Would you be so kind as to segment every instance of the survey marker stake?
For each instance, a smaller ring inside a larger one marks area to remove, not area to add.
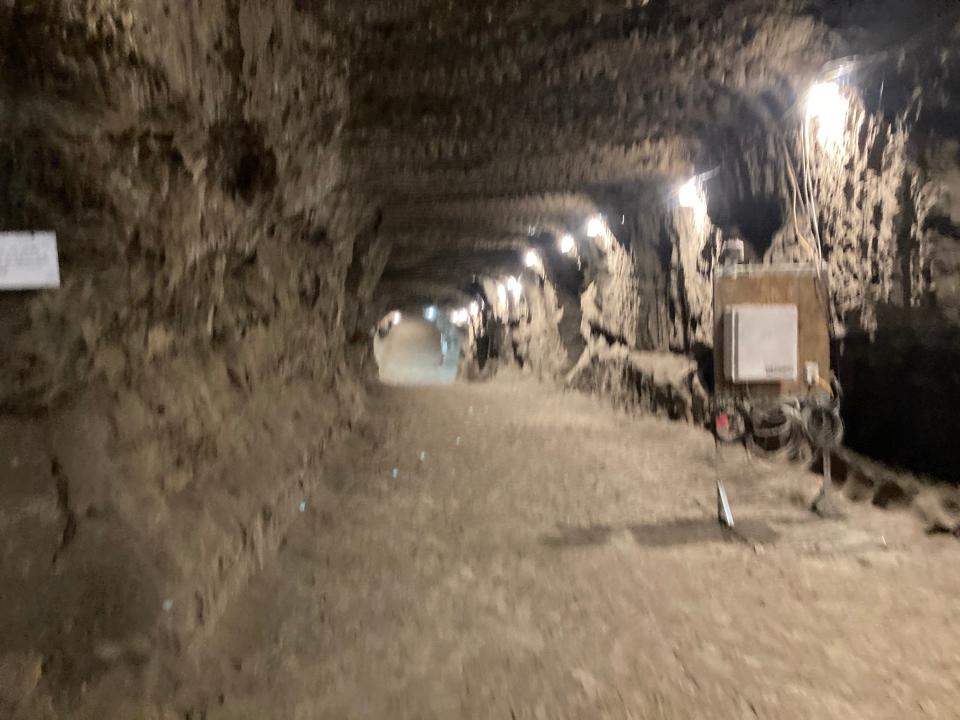
[[[729,528],[734,528],[734,520],[729,502],[725,488],[721,480],[718,477],[716,482],[717,490],[717,497],[718,519],[719,522]]]

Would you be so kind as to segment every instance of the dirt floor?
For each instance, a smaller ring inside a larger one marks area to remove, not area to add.
[[[437,324],[416,318],[404,318],[400,323],[392,327],[385,337],[374,337],[374,350],[381,382],[392,385],[443,385],[453,383],[457,378],[460,343],[457,333],[441,334]]]
[[[804,509],[818,490],[817,477],[729,454],[720,466],[729,481],[738,534],[723,534],[715,522],[715,449],[708,434],[688,426],[619,415],[591,399],[515,379],[483,384],[421,389],[381,388],[382,411],[400,418],[378,450],[327,482],[291,530],[277,562],[254,581],[229,610],[195,672],[204,687],[191,716],[212,720],[348,718],[837,718],[847,719],[960,718],[960,543],[949,537],[926,536],[913,515],[845,503],[846,521],[820,521]]]

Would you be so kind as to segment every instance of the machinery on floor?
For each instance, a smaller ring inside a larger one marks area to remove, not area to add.
[[[822,455],[826,481],[816,506],[821,506],[829,487],[830,451],[842,443],[843,425],[840,415],[841,388],[831,370],[827,286],[823,274],[812,264],[767,265],[745,264],[734,261],[726,263],[716,271],[714,291],[714,329],[715,431],[719,443],[744,443],[752,453],[763,456],[780,456],[795,461],[809,461],[814,453]]]

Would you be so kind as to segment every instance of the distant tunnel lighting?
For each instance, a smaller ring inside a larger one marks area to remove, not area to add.
[[[560,238],[560,249],[563,254],[572,254],[576,246],[575,241],[572,235],[566,234]]]
[[[849,109],[849,101],[842,93],[838,85],[834,82],[816,83],[809,91],[807,97],[806,117],[808,122],[816,124],[816,137],[821,146],[826,149],[839,150],[843,146],[847,117]]]
[[[588,221],[587,228],[587,235],[591,238],[596,238],[602,235],[604,231],[604,222],[602,218],[598,216],[595,216]]]
[[[540,258],[536,251],[530,249],[525,255],[524,261],[527,268],[537,268],[540,264]]]
[[[508,279],[507,286],[508,289],[513,296],[515,301],[519,301],[522,295],[523,289],[521,284],[517,278],[512,276]]]
[[[469,315],[472,317],[478,317],[480,310],[480,306],[476,301],[472,301],[469,305]]]
[[[507,289],[502,283],[498,283],[497,288],[497,294],[499,305],[505,305],[507,301]]]
[[[455,325],[460,326],[465,325],[469,318],[469,311],[465,308],[462,308],[451,311],[450,316],[451,322]]]
[[[427,306],[424,311],[424,318],[429,321],[436,321],[438,312],[436,306]]]
[[[401,321],[402,315],[400,311],[394,311],[391,315],[391,320],[393,324],[397,324]]]

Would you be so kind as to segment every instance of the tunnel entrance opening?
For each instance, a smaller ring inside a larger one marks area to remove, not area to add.
[[[381,320],[373,337],[374,355],[377,363],[379,379],[383,384],[409,386],[450,385],[457,379],[461,343],[461,332],[451,323],[445,322],[446,314],[431,306],[434,312],[424,313],[393,311]]]

